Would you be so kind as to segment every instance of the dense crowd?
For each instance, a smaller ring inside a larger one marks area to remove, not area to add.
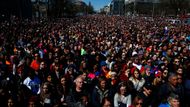
[[[104,16],[98,15],[91,16],[81,16],[76,18],[42,19],[36,21],[20,19],[13,17],[10,20],[1,22],[0,31],[0,105],[3,107],[76,107],[190,107],[190,102],[187,100],[190,99],[190,25],[171,23],[167,21],[168,18],[159,17],[155,18],[145,17]]]

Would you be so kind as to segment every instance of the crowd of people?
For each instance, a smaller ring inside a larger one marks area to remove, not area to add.
[[[159,17],[155,18],[145,17],[103,16],[105,15],[90,15],[88,16],[82,16],[74,18],[46,19],[41,19],[36,21],[20,19],[14,17],[9,20],[1,22],[0,31],[0,105],[3,107],[89,107],[190,107],[190,83],[190,25],[172,23],[168,22],[166,17]]]

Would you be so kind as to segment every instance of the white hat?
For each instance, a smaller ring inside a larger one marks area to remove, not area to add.
[[[132,56],[137,55],[137,53],[138,52],[134,51],[132,52]]]

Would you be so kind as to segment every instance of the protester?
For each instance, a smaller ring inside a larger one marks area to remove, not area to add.
[[[73,88],[70,92],[66,99],[66,102],[69,107],[78,107],[79,104],[81,104],[81,100],[84,96],[88,96],[88,94],[83,87],[83,83],[84,81],[82,77],[80,76],[79,76],[75,79],[74,83],[75,81],[75,86]]]
[[[137,96],[134,98],[134,99],[131,107],[142,107],[143,103],[143,99],[141,97]]]
[[[111,100],[110,101],[109,97],[104,97],[102,101],[101,107],[112,107]]]
[[[130,107],[132,103],[132,99],[129,88],[128,89],[129,85],[128,87],[125,83],[120,83],[118,87],[118,91],[116,93],[114,97],[114,107]]]
[[[97,85],[97,86],[94,87],[92,94],[92,103],[94,107],[100,107],[101,104],[104,97],[109,97],[110,93],[110,91],[108,87],[108,82],[107,84],[106,78],[102,77],[98,79],[100,80],[99,81]]]
[[[127,82],[130,86],[130,91],[126,88],[127,95],[131,95],[131,102],[134,102],[135,98],[141,93],[141,99],[131,106],[142,106],[140,100],[146,102],[146,105],[158,106],[163,100],[167,102],[171,92],[177,94],[179,97],[180,106],[188,107],[189,87],[190,49],[190,26],[183,24],[172,24],[167,21],[170,17],[156,17],[156,18],[140,16],[131,17],[119,16],[90,15],[71,18],[65,18],[39,19],[41,21],[20,19],[15,17],[8,21],[1,22],[0,31],[0,98],[0,104],[6,106],[8,97],[16,99],[19,95],[18,101],[14,101],[15,105],[28,106],[37,105],[41,106],[40,102],[34,102],[39,101],[44,102],[43,92],[42,85],[48,83],[48,87],[53,90],[52,104],[58,106],[73,106],[79,104],[83,106],[97,107],[106,104],[111,107],[114,102],[113,97],[118,93],[117,90],[120,82]],[[111,99],[106,102],[102,99]],[[146,86],[152,84],[151,88]],[[100,81],[101,77],[105,79]],[[159,97],[151,97],[153,96],[161,96]],[[147,95],[150,97],[145,97]]]
[[[135,91],[140,91],[143,86],[145,82],[145,80],[144,79],[140,73],[140,72],[137,68],[133,68],[131,71],[133,72],[131,73],[132,75],[129,79],[133,84],[135,89],[137,90]]]
[[[168,83],[162,85],[159,92],[159,97],[161,97],[162,103],[163,103],[167,102],[167,98],[171,93],[175,93],[177,95],[182,97],[183,96],[184,96],[182,91],[184,90],[178,90],[178,87],[177,84],[178,86],[177,81],[177,74],[172,72],[170,72],[168,79]],[[182,101],[182,99],[178,99],[181,101]]]
[[[45,82],[42,86],[41,88],[40,99],[41,104],[45,107],[50,107],[55,105],[57,103],[55,103],[57,99],[53,98],[55,97],[55,93],[54,95],[51,85],[47,82]]]

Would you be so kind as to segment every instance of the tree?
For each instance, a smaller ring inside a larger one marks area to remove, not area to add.
[[[52,9],[50,9],[50,16],[59,17],[72,17],[77,15],[78,14],[90,13],[90,14],[94,12],[94,9],[92,5],[91,4],[90,2],[89,5],[87,5],[83,2],[81,1],[73,2],[70,0],[50,0],[52,5]]]
[[[67,6],[69,2],[68,0],[52,0],[52,8],[51,15],[53,15],[55,17],[62,17],[65,11],[65,9]]]
[[[90,14],[94,13],[94,8],[91,4],[91,3],[90,1],[87,7],[87,12]]]

